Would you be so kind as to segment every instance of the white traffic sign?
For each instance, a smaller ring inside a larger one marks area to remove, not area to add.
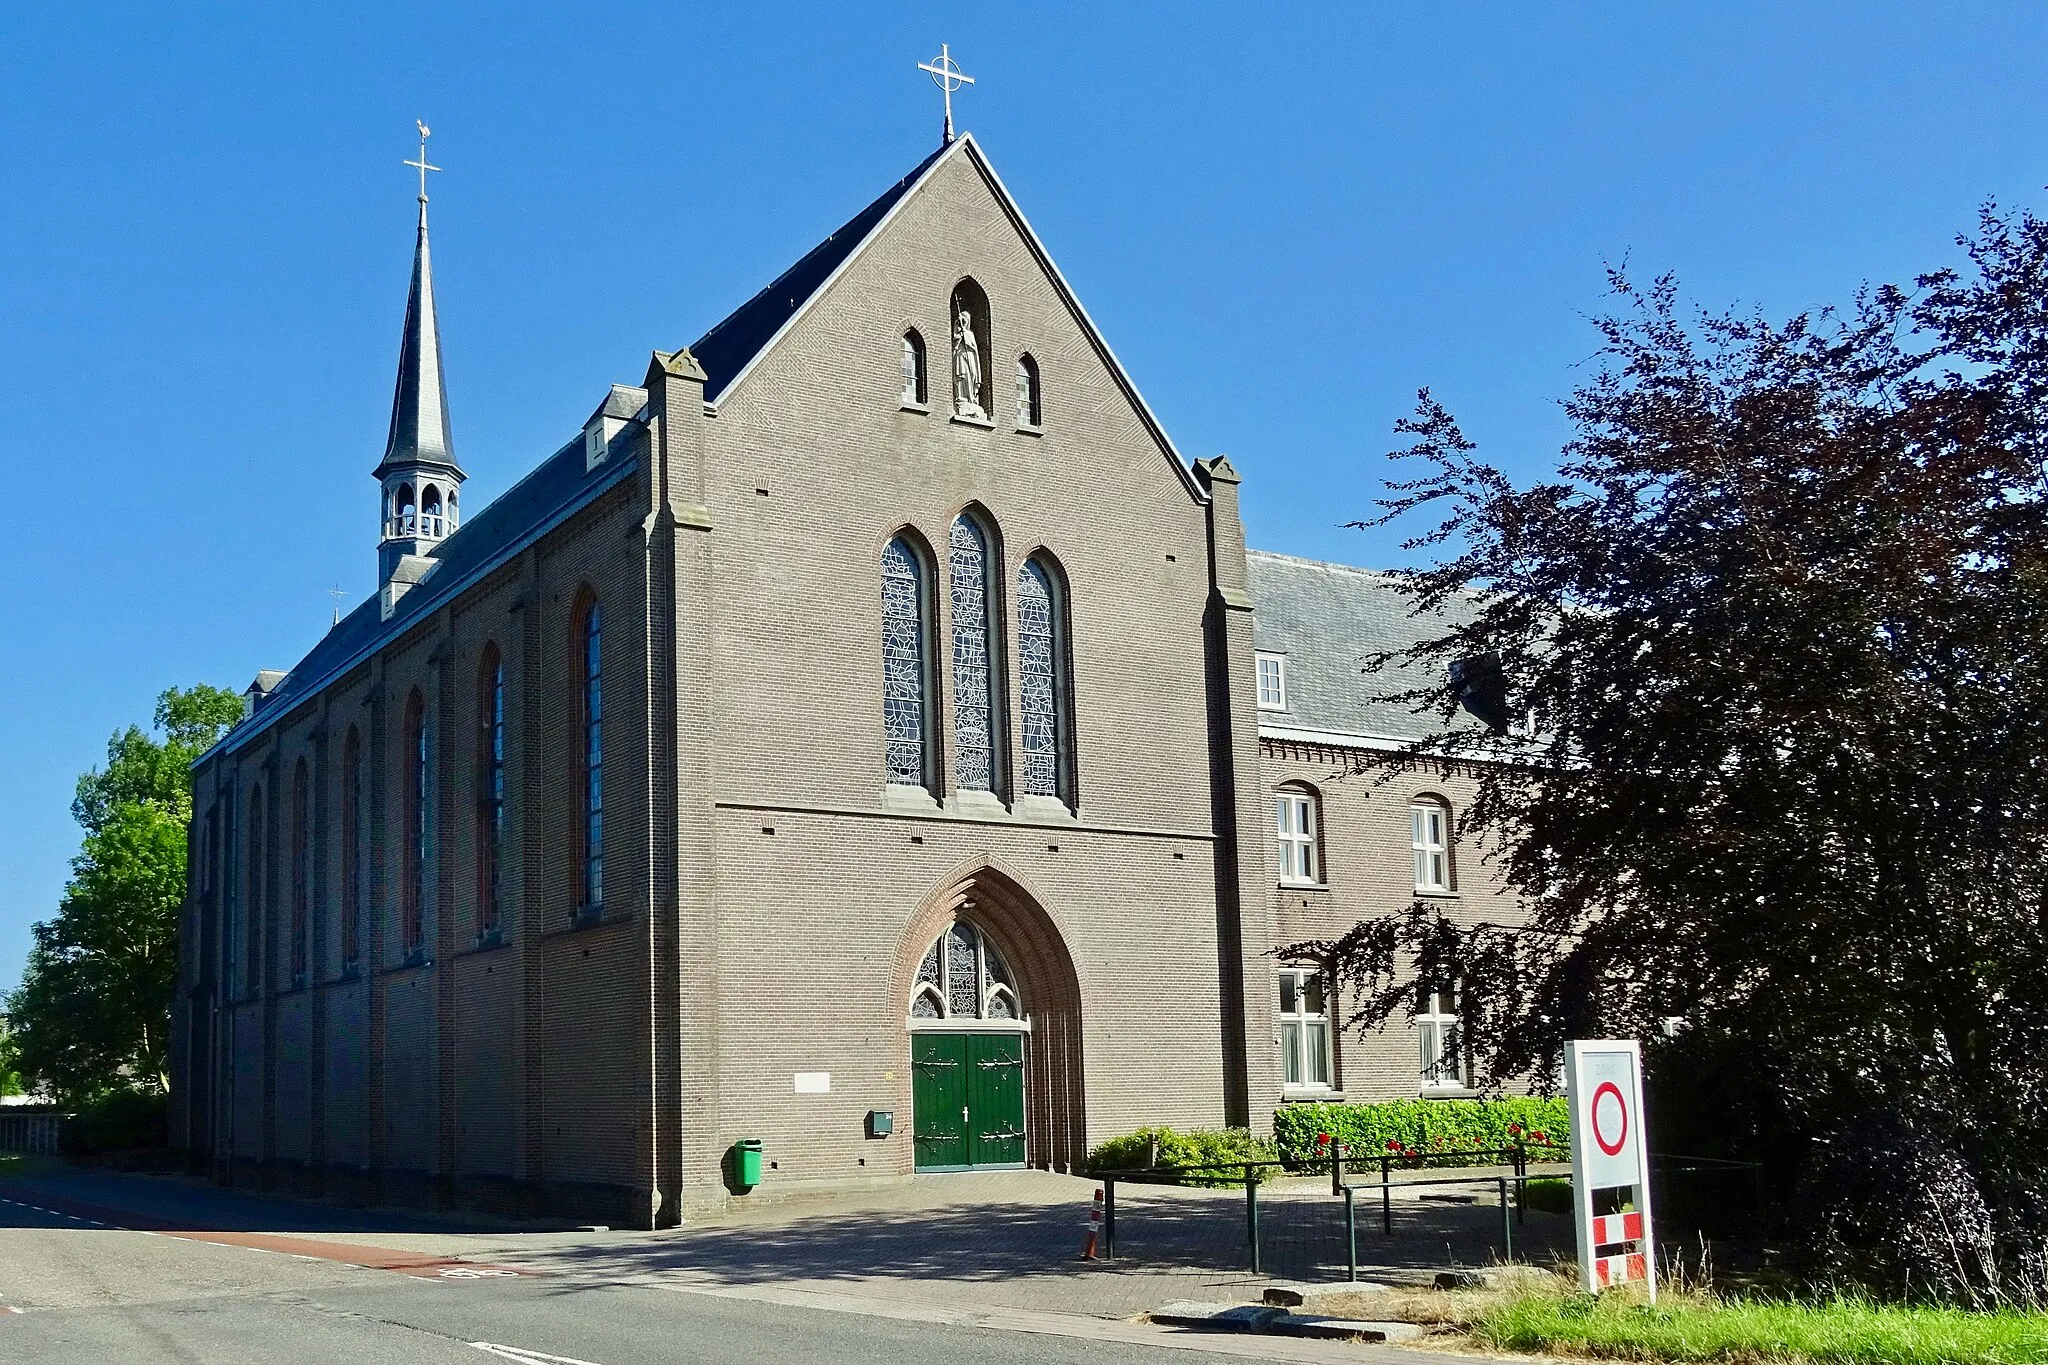
[[[1621,1283],[1642,1281],[1655,1302],[1655,1262],[1646,1134],[1643,1118],[1640,1047],[1636,1040],[1576,1040],[1566,1044],[1566,1082],[1572,1129],[1573,1192],[1582,1289],[1594,1293]]]

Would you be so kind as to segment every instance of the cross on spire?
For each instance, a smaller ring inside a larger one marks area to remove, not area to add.
[[[964,74],[950,56],[948,44],[942,43],[941,53],[932,63],[920,63],[918,69],[928,73],[944,94],[944,128],[942,145],[950,144],[954,137],[950,95],[957,89],[974,83],[974,79]]]
[[[431,134],[430,128],[423,121],[415,120],[420,136],[420,148],[417,160],[409,160],[403,163],[418,170],[420,182],[418,200],[424,206],[428,201],[426,176],[429,171],[438,172],[443,168],[429,164],[426,159],[427,141]]]

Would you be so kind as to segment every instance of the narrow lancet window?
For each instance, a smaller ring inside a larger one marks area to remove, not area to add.
[[[1039,370],[1035,360],[1027,353],[1018,358],[1016,377],[1017,422],[1020,427],[1038,428],[1041,424],[1041,403]]]
[[[428,737],[423,697],[416,691],[409,698],[405,715],[405,742],[404,815],[406,835],[404,850],[404,876],[402,892],[401,949],[409,958],[424,950],[424,908],[428,859],[429,818],[428,797]]]
[[[293,988],[305,985],[308,974],[311,875],[310,858],[309,778],[306,762],[302,759],[295,765],[291,803],[291,866],[290,978]]]
[[[949,536],[955,764],[956,785],[959,789],[987,791],[995,789],[995,715],[990,620],[989,537],[971,516],[964,515],[955,520]]]
[[[893,785],[929,786],[926,702],[930,670],[927,661],[927,591],[923,559],[905,538],[898,536],[885,547],[882,558],[882,658],[886,780]]]
[[[360,920],[362,901],[362,757],[359,731],[352,726],[345,736],[341,785],[341,821],[342,885],[340,919],[340,954],[342,970],[348,971],[358,966],[360,955]]]
[[[477,755],[478,806],[477,827],[477,897],[475,927],[479,940],[499,931],[501,924],[501,861],[505,813],[504,684],[502,662],[495,647],[489,647],[479,668]]]
[[[602,644],[600,607],[593,599],[585,608],[581,630],[583,684],[581,706],[583,724],[584,826],[583,896],[585,913],[595,912],[603,903],[602,691],[601,680]]]
[[[927,404],[926,357],[925,346],[921,336],[914,328],[905,333],[902,339],[901,374],[901,403],[921,406]]]
[[[1027,794],[1068,798],[1070,773],[1067,652],[1062,594],[1055,569],[1034,557],[1019,572],[1017,594],[1021,732],[1022,790]]]
[[[263,790],[257,787],[252,789],[248,805],[247,830],[247,913],[242,946],[244,951],[243,982],[246,992],[252,997],[260,993],[264,985],[261,954],[266,905],[263,815]]]

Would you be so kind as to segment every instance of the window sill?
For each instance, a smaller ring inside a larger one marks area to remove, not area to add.
[[[478,935],[473,945],[464,953],[458,956],[469,956],[496,950],[509,946],[508,941],[501,930],[494,929]]]
[[[1040,425],[1017,423],[1013,429],[1015,433],[1035,437],[1042,437],[1045,429]]]
[[[899,811],[935,812],[940,809],[939,803],[925,787],[903,784],[889,783],[883,788],[882,803],[884,808]]]
[[[1300,1085],[1282,1085],[1281,1103],[1303,1103],[1346,1102],[1345,1092],[1340,1089]]]
[[[901,411],[926,415],[931,414],[930,404],[905,400],[900,402],[899,407]]]
[[[952,423],[991,431],[995,430],[995,423],[984,417],[978,417],[962,413],[956,410],[952,414],[950,419]]]
[[[1428,899],[1455,900],[1461,899],[1460,893],[1454,890],[1435,888],[1426,888],[1416,887],[1413,892],[1415,896]]]
[[[1019,797],[1013,813],[1020,818],[1035,822],[1071,824],[1078,822],[1078,813],[1063,800],[1057,797],[1037,794],[1026,794]]]
[[[604,909],[601,903],[588,904],[577,907],[570,916],[570,929],[580,929],[594,927],[604,921]]]
[[[1276,884],[1279,890],[1285,892],[1309,892],[1328,893],[1331,888],[1327,882],[1298,882],[1282,881]]]
[[[1418,1097],[1424,1100],[1469,1099],[1478,1097],[1480,1091],[1461,1085],[1456,1086],[1424,1086],[1419,1090]]]
[[[395,963],[383,969],[380,975],[391,976],[431,967],[433,960],[425,956],[423,952],[416,951],[405,956]]]

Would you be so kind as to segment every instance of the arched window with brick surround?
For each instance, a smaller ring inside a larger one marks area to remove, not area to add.
[[[424,696],[416,689],[408,695],[404,715],[403,785],[404,855],[401,912],[401,952],[408,958],[416,958],[424,952],[424,920],[430,832],[429,793],[429,738]]]
[[[345,973],[359,966],[363,896],[362,820],[363,814],[362,748],[359,730],[353,725],[347,731],[343,746],[341,781],[341,848],[340,963]]]
[[[306,984],[308,976],[311,880],[310,849],[309,775],[305,759],[300,757],[294,768],[291,799],[290,857],[291,897],[289,943],[291,984],[295,989]]]
[[[931,679],[930,641],[931,579],[929,560],[918,538],[907,532],[892,538],[883,549],[881,568],[883,719],[886,781],[889,785],[931,789],[930,685]]]
[[[601,607],[595,596],[585,593],[577,612],[575,637],[578,648],[580,742],[582,866],[579,917],[594,918],[601,914],[603,899],[603,767],[602,622]]]
[[[495,644],[487,645],[479,662],[475,710],[477,726],[475,758],[476,798],[475,861],[477,879],[474,928],[479,943],[501,932],[501,869],[505,815],[504,681],[502,659]]]
[[[1021,726],[1021,789],[1025,794],[1055,797],[1074,805],[1071,699],[1071,675],[1065,579],[1057,563],[1042,551],[1031,556],[1019,570],[1017,585],[1017,642]]]
[[[981,516],[965,511],[954,521],[949,536],[949,597],[953,686],[953,736],[955,785],[959,790],[994,791],[1000,787],[1003,726],[999,684],[1001,677],[993,623],[996,618],[994,565],[998,559],[995,537]]]

